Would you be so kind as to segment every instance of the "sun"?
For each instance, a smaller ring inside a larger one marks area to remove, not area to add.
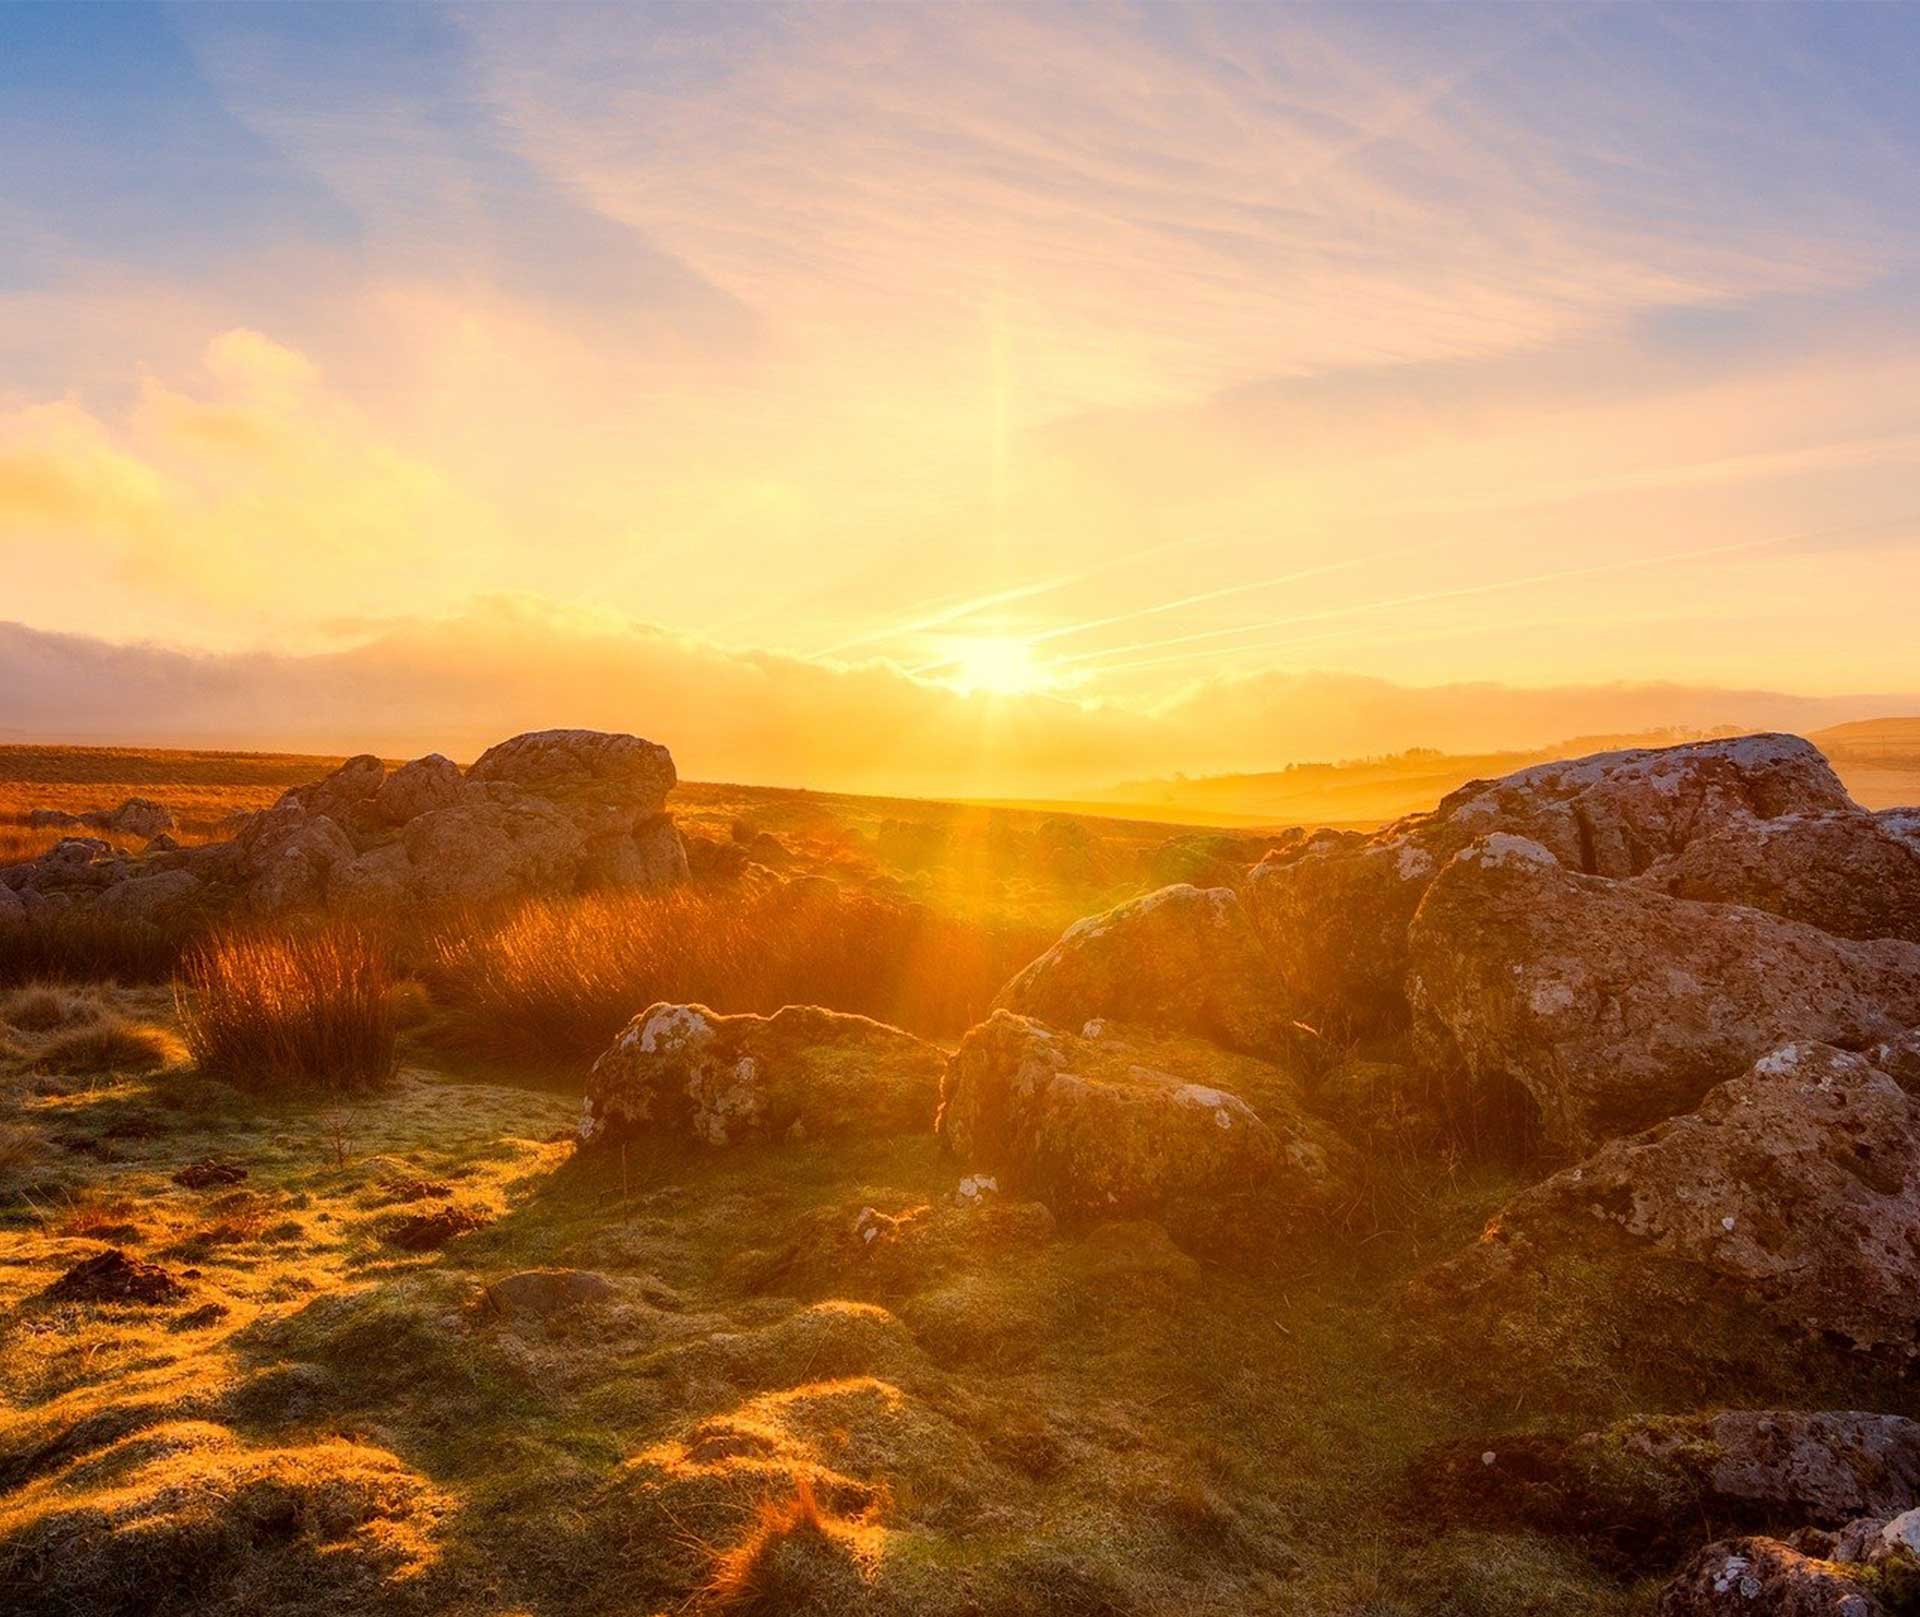
[[[1019,695],[1043,689],[1053,682],[1045,670],[1037,664],[1028,643],[1017,638],[997,636],[961,637],[949,637],[944,648],[948,657],[947,682],[967,693],[982,692],[1000,695]]]

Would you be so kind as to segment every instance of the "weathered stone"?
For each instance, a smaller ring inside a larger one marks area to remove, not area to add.
[[[664,1131],[723,1146],[758,1137],[794,1141],[812,1138],[930,1132],[945,1059],[937,1048],[886,1024],[810,1006],[788,1006],[771,1016],[721,1015],[701,1006],[660,1003],[637,1015],[593,1065],[580,1130],[588,1141],[633,1128]]]
[[[132,837],[150,838],[173,829],[176,823],[173,813],[161,803],[141,797],[126,799],[116,810],[98,812],[85,816],[87,823]]]
[[[1279,1069],[1189,1040],[1144,1038],[1110,1026],[1096,1028],[1094,1037],[1074,1036],[1002,1009],[971,1030],[948,1063],[942,1085],[939,1130],[944,1146],[970,1171],[990,1174],[1011,1193],[1040,1199],[1061,1216],[1118,1218],[1159,1214],[1176,1202],[1269,1186],[1277,1198],[1305,1207],[1327,1203],[1346,1181],[1351,1152],[1300,1108],[1290,1080]]]
[[[663,814],[646,819],[632,833],[618,832],[588,841],[582,858],[577,879],[580,890],[613,887],[658,888],[677,884],[689,878],[688,853],[670,817]]]
[[[380,819],[389,826],[400,826],[427,812],[454,806],[461,801],[466,782],[459,766],[436,752],[403,765],[384,778],[373,795],[373,808]]]
[[[1858,939],[1893,937],[1920,942],[1920,850],[1897,836],[1873,816],[1852,809],[1738,822],[1692,838],[1679,853],[1656,864],[1634,879],[1641,885],[1678,897],[1741,903],[1810,923],[1827,932]]]
[[[1473,782],[1449,795],[1430,813],[1408,817],[1366,839],[1322,833],[1300,847],[1282,848],[1251,871],[1246,888],[1248,907],[1274,959],[1280,983],[1304,1017],[1341,1026],[1391,1021],[1402,1015],[1407,928],[1431,879],[1463,848],[1481,836],[1500,831],[1537,841],[1570,870],[1624,880],[1679,857],[1696,838],[1759,839],[1764,823],[1785,816],[1841,814],[1866,822],[1817,748],[1795,736],[1761,735],[1658,749],[1636,749],[1535,766],[1492,782]],[[1801,871],[1790,892],[1769,892],[1750,872],[1740,877],[1738,893],[1706,892],[1715,868],[1740,865],[1732,851],[1701,860],[1692,877],[1701,897],[1736,898],[1789,913],[1798,894],[1824,905],[1845,891],[1857,849],[1836,834],[1821,844],[1842,866],[1815,876]]]
[[[1286,1046],[1295,1031],[1292,1020],[1276,1002],[1272,968],[1234,891],[1174,885],[1073,924],[1050,949],[1015,976],[997,996],[992,1007],[1075,1028],[1091,1018],[1111,1017],[1138,1024],[1194,1033],[1236,1050],[1268,1054]]]
[[[1695,1554],[1660,1594],[1657,1617],[1754,1617],[1884,1617],[1885,1610],[1855,1570],[1806,1556],[1778,1541],[1766,1538],[1735,1538],[1713,1543]]]
[[[94,902],[94,913],[103,919],[152,926],[169,926],[195,914],[206,900],[206,889],[200,880],[189,870],[182,869],[135,876],[104,890]]]
[[[330,874],[358,857],[353,843],[342,828],[326,815],[301,816],[277,823],[269,822],[245,854],[252,875],[242,905],[251,915],[272,916],[324,906]]]
[[[544,795],[581,791],[620,802],[647,816],[661,812],[677,777],[669,751],[664,747],[635,736],[583,730],[554,729],[518,735],[487,750],[467,771],[472,780],[510,783]]]
[[[1410,933],[1408,986],[1417,1052],[1435,1070],[1459,1066],[1476,1085],[1516,1083],[1537,1102],[1547,1139],[1574,1150],[1687,1109],[1714,1084],[1737,1075],[1763,1053],[1788,1039],[1804,1036],[1858,1049],[1920,1022],[1920,943],[1846,940],[1757,909],[1676,899],[1565,869],[1539,843],[1497,833],[1464,850],[1431,885]]]
[[[410,821],[401,836],[411,866],[410,889],[420,902],[430,905],[485,902],[520,892],[571,889],[583,852],[583,839],[571,819],[555,805],[531,796],[509,801],[481,801],[428,812]]]
[[[1602,1146],[1593,1156],[1518,1195],[1495,1216],[1476,1245],[1419,1278],[1414,1296],[1459,1327],[1463,1322],[1490,1353],[1514,1333],[1500,1329],[1503,1318],[1536,1330],[1544,1314],[1579,1330],[1582,1311],[1652,1287],[1656,1272],[1675,1297],[1731,1299],[1784,1334],[1903,1365],[1920,1352],[1920,1201],[1920,1103],[1863,1058],[1825,1045],[1796,1042],[1764,1056],[1744,1076],[1711,1090],[1696,1111]],[[1683,1345],[1699,1322],[1686,1308],[1658,1310],[1646,1327]],[[1647,1354],[1663,1351],[1657,1335],[1636,1344]]]
[[[292,789],[283,795],[277,806],[295,802],[310,816],[325,816],[341,827],[363,828],[375,820],[373,803],[387,773],[381,760],[371,755],[359,755],[349,759],[332,772],[318,781]]]
[[[1497,1527],[1522,1526],[1539,1531],[1604,1540],[1636,1560],[1653,1559],[1705,1536],[1701,1529],[1788,1532],[1808,1524],[1838,1528],[1866,1514],[1885,1519],[1920,1501],[1920,1425],[1897,1415],[1848,1411],[1733,1410],[1714,1414],[1634,1417],[1584,1436],[1527,1433],[1460,1440],[1431,1449],[1412,1468],[1412,1491],[1429,1511]]]

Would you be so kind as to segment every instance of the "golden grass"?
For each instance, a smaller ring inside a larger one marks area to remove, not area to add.
[[[454,1010],[458,1024],[490,1045],[578,1056],[596,1054],[632,1015],[654,1001],[699,1002],[724,1012],[769,1012],[791,1003],[812,1003],[875,1017],[927,1035],[957,1034],[977,1020],[1005,981],[1052,942],[1052,933],[1037,927],[996,926],[845,893],[743,892],[731,889],[685,888],[663,893],[629,892],[530,902],[502,919],[449,926],[431,941],[428,968],[436,1000]]]
[[[337,921],[283,933],[233,932],[220,934],[192,948],[182,961],[178,992],[179,1014],[188,1048],[201,1071],[251,1089],[288,1092],[359,1090],[385,1082],[394,1072],[396,1034],[393,973],[388,949],[364,928]]]
[[[45,984],[37,984],[18,989],[0,1000],[0,1019],[23,1031],[45,1032],[97,1019],[104,1011],[97,995]]]

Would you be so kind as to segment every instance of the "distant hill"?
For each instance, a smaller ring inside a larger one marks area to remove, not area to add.
[[[1621,748],[1669,745],[1739,733],[1730,726],[1709,730],[1674,730],[1572,737],[1546,747],[1462,755],[1421,748],[1383,757],[1297,765],[1278,771],[1194,778],[1174,777],[1126,782],[1089,795],[1089,806],[1198,824],[1260,826],[1295,824],[1379,824],[1434,805],[1443,795],[1472,780],[1497,777],[1539,763]],[[1829,756],[1851,792],[1867,807],[1878,808],[1920,802],[1920,717],[1843,723],[1810,736]]]
[[[1876,809],[1920,803],[1920,716],[1850,722],[1812,733],[1809,737],[1829,758],[1855,798],[1866,807]]]

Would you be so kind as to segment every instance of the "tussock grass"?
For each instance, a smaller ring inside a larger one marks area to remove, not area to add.
[[[54,985],[38,984],[16,991],[0,1000],[0,1020],[24,1032],[42,1033],[98,1019],[103,1013],[102,1005],[95,995],[74,992]]]
[[[636,1011],[658,1000],[703,1003],[723,1012],[769,1012],[789,1003],[812,1003],[875,1017],[929,1036],[958,1033],[977,1020],[1005,980],[1053,941],[1051,933],[1039,928],[989,925],[846,893],[678,889],[665,893],[614,893],[531,902],[500,920],[449,927],[431,940],[428,970],[436,999],[454,1010],[459,1031],[489,1046],[582,1057],[596,1054]]]
[[[31,925],[0,922],[0,984],[23,984],[47,979],[80,983],[110,980],[126,983],[165,983],[176,968],[182,953],[200,933],[192,924],[163,928],[95,916],[83,907],[72,913],[37,920]]]
[[[187,953],[176,987],[176,1002],[187,1046],[201,1072],[250,1089],[281,1092],[352,1091],[384,1083],[394,1072],[396,1029],[391,958],[381,941],[361,927],[334,922],[290,932],[230,932],[215,936]]]
[[[162,1028],[126,1021],[116,1017],[104,1017],[50,1038],[31,1058],[36,1071],[61,1075],[152,1072],[177,1062],[184,1053],[179,1040]]]

